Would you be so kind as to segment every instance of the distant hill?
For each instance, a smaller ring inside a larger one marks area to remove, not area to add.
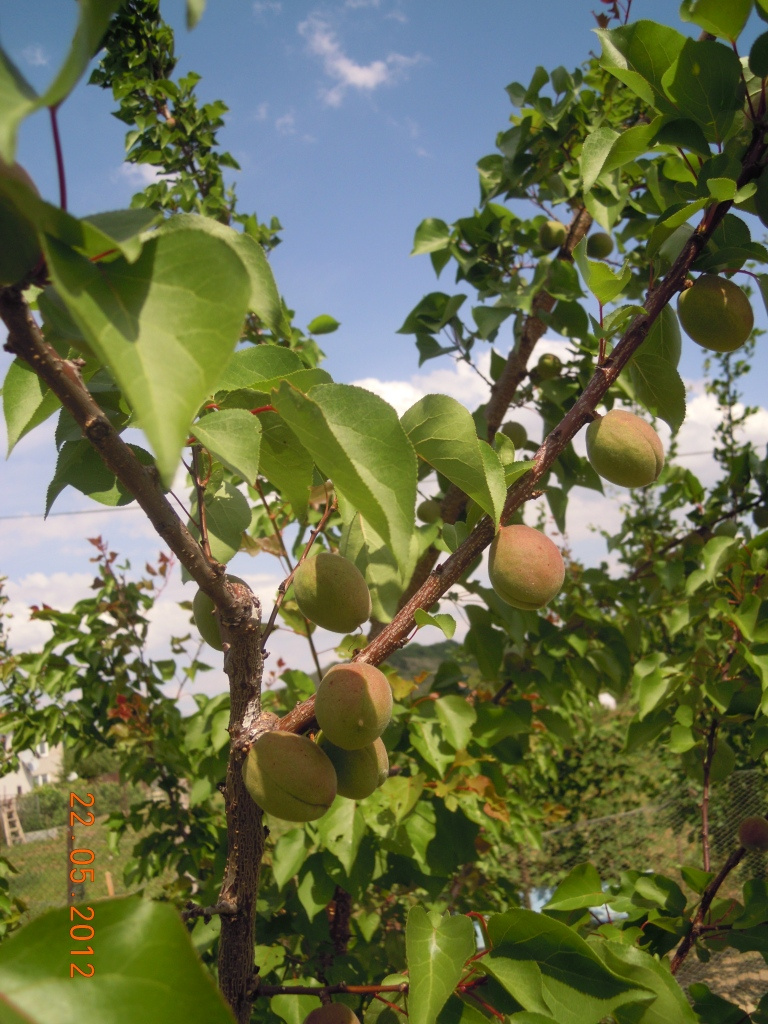
[[[396,651],[387,658],[387,664],[393,667],[402,675],[409,678],[425,671],[432,673],[436,671],[442,661],[454,657],[461,650],[461,645],[451,640],[446,640],[430,645],[424,645],[414,642],[409,643],[406,647]]]

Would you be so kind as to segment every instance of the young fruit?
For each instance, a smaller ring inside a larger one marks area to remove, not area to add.
[[[223,651],[223,642],[220,635],[218,617],[215,613],[215,607],[212,599],[203,592],[198,590],[193,600],[193,614],[196,626],[203,640],[217,651]],[[234,575],[227,575],[226,580],[231,583],[238,583],[246,585],[244,580]]]
[[[348,633],[355,630],[371,616],[371,598],[365,579],[353,562],[340,555],[327,552],[321,552],[301,564],[294,575],[293,584],[296,600],[303,615],[319,626],[333,632]]]
[[[567,234],[567,229],[565,225],[556,220],[548,220],[540,226],[538,236],[540,246],[547,251],[551,251],[560,248],[566,240]]]
[[[596,232],[588,237],[587,241],[586,250],[587,256],[594,259],[604,259],[613,252],[614,244],[612,239],[609,234],[602,232]]]
[[[561,589],[565,574],[564,562],[556,545],[541,532],[522,523],[500,528],[490,548],[489,561],[489,576],[494,590],[501,599],[515,608],[530,610],[542,608],[552,600]]]
[[[586,433],[587,456],[592,466],[601,477],[615,484],[628,487],[646,486],[657,479],[664,464],[664,451],[658,435],[646,421],[626,410],[614,409],[589,424]]]
[[[507,436],[513,443],[516,449],[522,447],[527,440],[527,432],[524,426],[516,422],[510,421],[501,426],[501,432]]]
[[[437,522],[441,516],[441,502],[435,499],[428,499],[421,502],[416,510],[416,515],[423,523],[430,524]]]
[[[330,742],[322,731],[317,738],[317,744],[328,757],[335,769],[337,778],[337,794],[355,800],[362,800],[371,795],[388,776],[389,762],[387,752],[381,739],[377,738],[373,743],[354,750],[346,750]]]
[[[768,851],[768,820],[761,816],[752,816],[742,820],[738,829],[738,838],[741,845],[751,850]]]
[[[331,1003],[315,1008],[305,1019],[304,1024],[360,1024],[359,1019],[349,1007],[344,1004],[338,1003]]]
[[[562,368],[562,363],[557,355],[550,353],[545,353],[539,358],[536,369],[539,380],[548,380],[556,378],[560,375]]]
[[[263,810],[275,817],[290,821],[302,822],[316,820],[328,810],[337,793],[337,779],[332,763],[323,751],[308,738],[297,734],[272,730],[262,735],[251,748],[243,767],[243,775],[246,788],[253,799]]]
[[[315,716],[322,731],[330,742],[346,750],[357,750],[374,742],[385,729],[391,717],[393,702],[391,688],[386,676],[377,668],[365,663],[357,662],[338,665],[330,669],[322,679],[315,697]]]
[[[718,352],[731,352],[742,346],[748,339],[754,324],[754,316],[749,300],[744,291],[730,280],[713,275],[706,274],[699,277],[692,286],[681,293],[678,302],[678,313],[681,324],[686,334],[705,349]]]

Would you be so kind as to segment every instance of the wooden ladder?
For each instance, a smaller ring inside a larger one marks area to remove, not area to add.
[[[25,842],[25,836],[18,815],[15,798],[11,798],[0,801],[0,823],[5,841],[8,846]]]

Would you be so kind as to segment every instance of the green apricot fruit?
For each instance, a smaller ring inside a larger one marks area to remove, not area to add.
[[[0,286],[13,285],[22,281],[39,263],[42,255],[41,248],[34,225],[19,208],[10,191],[6,192],[2,189],[3,182],[18,182],[24,185],[38,197],[39,192],[25,169],[16,163],[8,164],[0,158],[0,238],[3,242],[0,246]]]
[[[501,426],[501,432],[507,436],[513,443],[516,449],[523,446],[527,440],[527,432],[524,426],[516,422],[510,421]]]
[[[309,1015],[305,1018],[304,1024],[360,1024],[359,1019],[349,1007],[342,1003],[337,1003],[324,1004],[311,1011]]]
[[[754,509],[752,515],[754,525],[761,530],[768,528],[768,507],[761,506]]]
[[[681,324],[686,334],[705,349],[718,352],[730,352],[739,348],[748,340],[754,324],[754,316],[749,300],[743,290],[731,281],[716,275],[704,274],[698,278],[692,286],[681,293],[678,300],[678,313]]]
[[[586,250],[587,256],[594,259],[605,259],[614,250],[614,244],[610,235],[604,232],[596,232],[588,237],[587,241]]]
[[[283,820],[301,822],[316,820],[326,812],[332,804],[337,792],[337,780],[333,765],[324,752],[306,736],[275,730],[262,735],[251,748],[243,767],[243,776],[246,788],[253,799],[264,811]]]
[[[372,608],[370,593],[364,578],[353,562],[338,554],[322,552],[309,558],[298,567],[293,579],[295,598],[303,615],[317,625],[333,632],[348,633],[355,630],[370,617]]]
[[[416,510],[416,515],[423,523],[430,524],[437,522],[441,517],[441,502],[435,499],[428,499],[421,502]]]
[[[664,465],[664,451],[657,433],[646,421],[626,410],[614,409],[589,424],[586,433],[587,456],[591,465],[600,476],[614,484],[627,487],[646,486],[657,479]]]
[[[564,583],[565,567],[561,554],[555,544],[541,532],[522,523],[501,528],[491,544],[489,558],[489,577],[494,590],[501,599],[513,607],[525,610],[541,609],[556,596]]]
[[[557,355],[550,353],[545,353],[539,359],[536,368],[539,380],[548,380],[553,379],[559,376],[562,370],[562,363]]]
[[[738,838],[741,845],[751,850],[768,851],[768,820],[761,816],[752,816],[742,820],[738,829]]]
[[[317,744],[328,757],[333,765],[337,775],[337,794],[355,800],[362,800],[371,795],[388,776],[389,762],[387,752],[381,739],[377,738],[374,742],[358,749],[348,750],[335,745],[321,732],[317,738]]]
[[[211,598],[202,591],[198,590],[192,603],[195,624],[203,640],[217,651],[223,651],[223,642],[220,635],[218,617],[215,613],[215,605]],[[244,580],[233,575],[227,575],[226,580],[231,583],[239,583],[247,586]]]
[[[326,738],[332,743],[346,750],[356,750],[371,744],[381,735],[391,718],[393,704],[392,691],[386,676],[378,668],[365,663],[357,662],[338,665],[330,669],[322,679],[315,697],[315,717]]]
[[[548,220],[540,226],[538,234],[539,243],[542,248],[548,251],[560,248],[567,238],[567,229],[565,225],[556,220]]]

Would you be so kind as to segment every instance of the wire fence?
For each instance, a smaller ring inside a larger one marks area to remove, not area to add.
[[[677,799],[549,829],[544,835],[541,850],[518,850],[510,856],[510,872],[518,878],[523,904],[539,910],[557,883],[574,867],[587,861],[594,865],[605,885],[619,883],[623,872],[634,870],[664,874],[676,880],[692,903],[697,898],[680,875],[680,866],[702,867],[701,809],[694,794],[683,794]],[[71,900],[77,902],[131,894],[142,888],[146,896],[158,895],[167,879],[158,879],[145,888],[125,881],[124,872],[131,860],[130,842],[124,842],[119,850],[111,847],[106,824],[95,822],[92,826],[58,827],[53,835],[0,850],[20,872],[10,879],[11,895],[25,900],[27,920]],[[709,807],[709,844],[712,869],[716,871],[736,845],[736,834],[742,818],[768,812],[768,775],[759,771],[737,771],[715,789]],[[704,960],[691,953],[677,977],[684,989],[694,982],[704,982],[716,993],[751,1010],[768,991],[768,967],[760,954],[738,954],[726,949]],[[768,856],[750,852],[721,888],[720,897],[743,900],[742,887],[747,878],[768,877]],[[73,853],[78,868],[87,873],[74,875],[83,882],[72,883]]]

